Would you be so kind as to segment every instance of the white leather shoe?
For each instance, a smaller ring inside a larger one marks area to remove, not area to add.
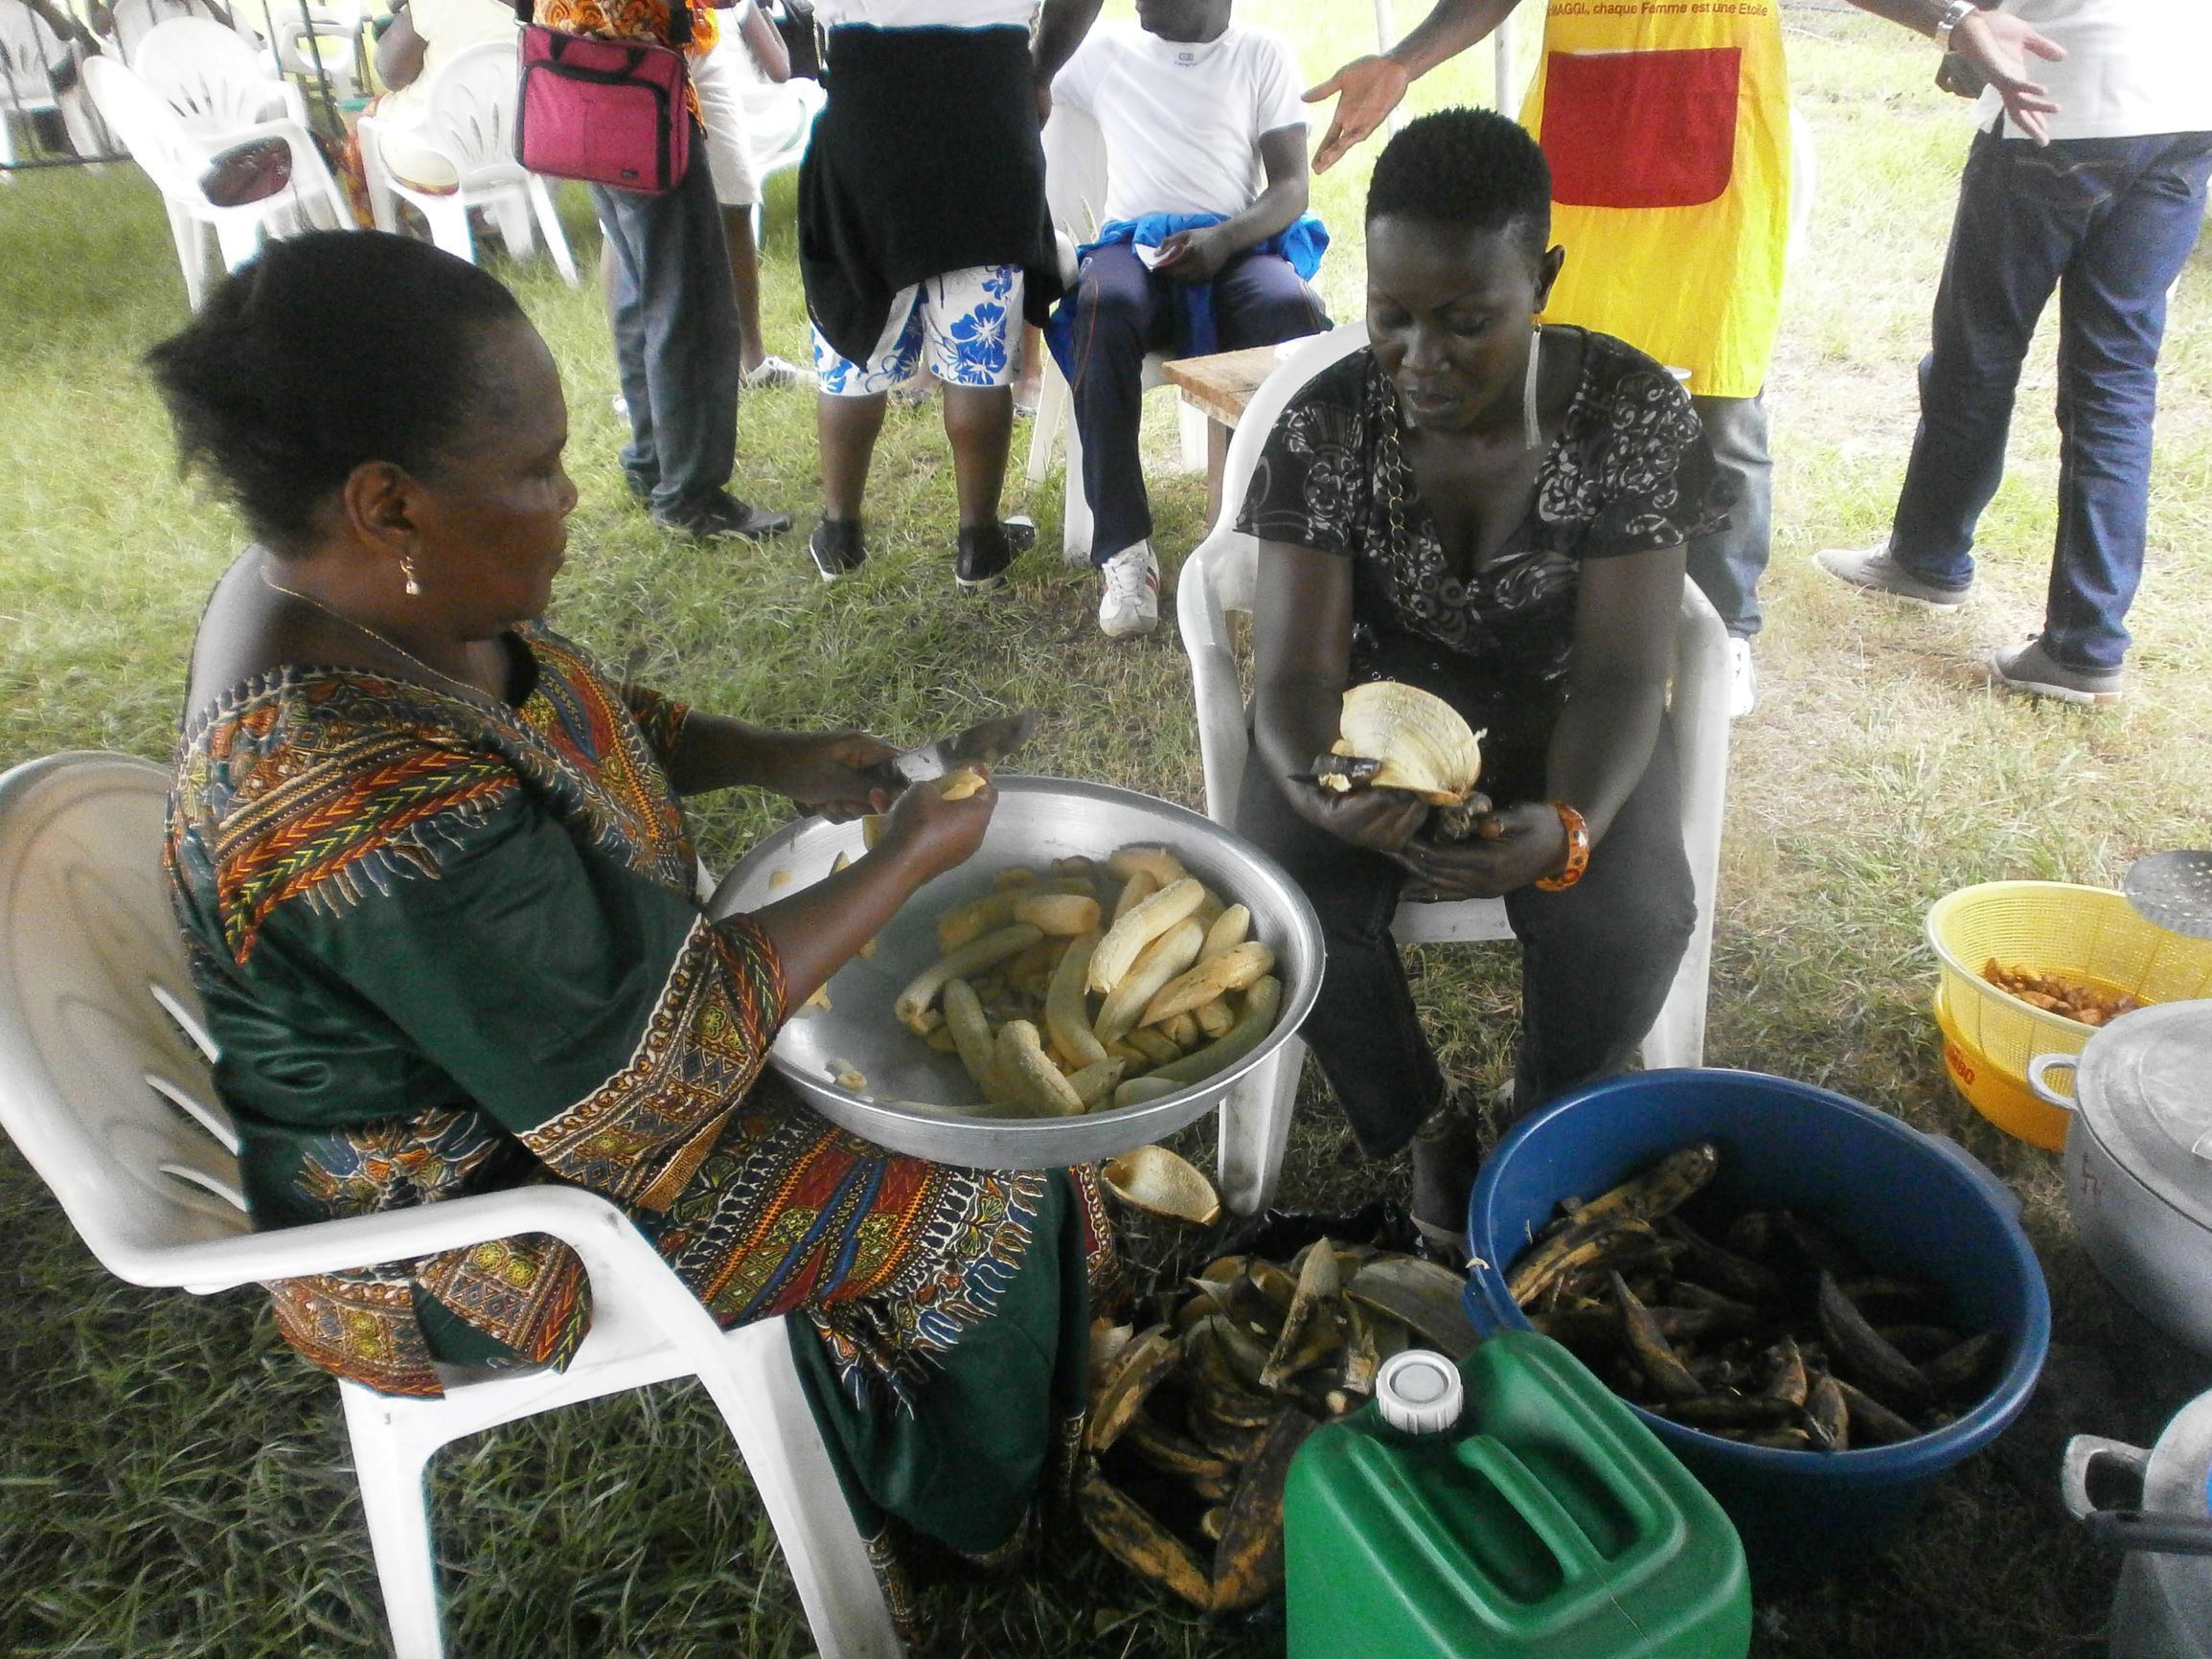
[[[1732,635],[1728,642],[1731,675],[1729,716],[1732,720],[1743,717],[1753,712],[1757,702],[1757,678],[1749,640]]]
[[[1140,541],[1112,556],[1101,569],[1104,587],[1099,612],[1101,631],[1114,639],[1153,633],[1158,625],[1159,570],[1148,542]]]

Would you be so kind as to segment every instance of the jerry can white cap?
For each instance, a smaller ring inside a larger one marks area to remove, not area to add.
[[[1382,1365],[1377,1376],[1375,1399],[1386,1423],[1408,1434],[1426,1434],[1447,1431],[1457,1424],[1464,1405],[1464,1388],[1457,1366],[1446,1355],[1429,1350],[1410,1349],[1398,1353]]]

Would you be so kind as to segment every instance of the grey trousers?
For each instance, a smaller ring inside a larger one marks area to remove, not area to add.
[[[737,405],[741,370],[731,267],[703,136],[695,125],[691,164],[677,188],[662,195],[650,195],[601,185],[590,186],[595,212],[615,261],[610,311],[622,393],[627,403],[632,437],[620,457],[627,473],[649,492],[655,516],[683,519],[702,511],[728,481],[735,462]]]
[[[1763,625],[1756,588],[1770,557],[1772,476],[1767,420],[1762,394],[1746,398],[1694,397],[1693,401],[1718,468],[1732,489],[1727,525],[1719,532],[1692,539],[1687,548],[1687,573],[1715,606],[1732,637],[1749,638]]]

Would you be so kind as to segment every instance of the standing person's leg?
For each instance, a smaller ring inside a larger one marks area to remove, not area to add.
[[[1595,850],[1580,882],[1559,893],[1525,887],[1506,897],[1506,911],[1522,946],[1522,1030],[1512,1110],[1517,1119],[1567,1091],[1625,1070],[1663,1005],[1697,920],[1693,880],[1682,843],[1678,775],[1671,737],[1663,731],[1647,771]]]
[[[641,269],[642,244],[633,238],[632,193],[592,184],[589,189],[603,235],[601,272],[609,326],[615,349],[621,394],[632,437],[619,456],[631,496],[650,507],[660,476],[646,368],[645,332]]]
[[[2100,216],[2062,281],[2058,415],[2062,443],[2055,546],[2041,648],[2052,663],[2093,679],[2118,674],[2130,637],[2123,622],[2141,577],[2157,383],[2156,364],[2166,320],[2167,295],[2196,242],[2204,215],[2207,172],[2212,170],[2212,133],[2112,142],[2132,150],[2107,212]]]
[[[1942,605],[1961,603],[1973,577],[1973,546],[1977,520],[2001,481],[2005,446],[2022,362],[2039,319],[2080,236],[2082,207],[2064,202],[2067,141],[2043,148],[1982,133],[1969,154],[1933,314],[1931,350],[1920,366],[1921,416],[1886,547],[1859,551],[1826,550],[1816,561],[1841,580]]]
[[[1729,490],[1728,522],[1722,530],[1691,539],[1687,549],[1687,573],[1718,611],[1729,634],[1732,676],[1730,714],[1735,718],[1750,713],[1756,702],[1756,683],[1748,641],[1763,625],[1756,589],[1771,554],[1772,465],[1768,441],[1768,424],[1762,393],[1749,398],[1693,397],[1715,466]]]
[[[874,352],[863,361],[843,358],[816,329],[813,332],[813,358],[817,388],[817,436],[824,492],[823,517],[810,536],[809,551],[822,580],[833,581],[863,564],[862,505],[875,444],[885,418],[888,392],[916,373],[923,343],[920,289],[908,287],[892,298],[883,333]]]
[[[751,509],[725,489],[734,465],[739,370],[733,298],[726,247],[709,169],[692,167],[674,190],[654,197],[610,190],[597,194],[629,197],[613,205],[624,223],[627,261],[638,286],[648,427],[658,472],[650,499],[655,521],[692,535],[759,537],[789,528],[788,515]],[[633,434],[639,429],[640,411],[632,398]]]
[[[759,288],[759,254],[754,235],[752,205],[722,203],[721,216],[731,269],[734,306],[741,373],[749,384],[766,357],[760,312]]]
[[[1013,392],[1024,282],[1019,266],[976,266],[929,278],[921,284],[925,360],[943,389],[943,421],[954,463],[958,518],[955,580],[962,591],[978,592],[998,586],[1015,552],[1000,518],[1000,499],[1013,433]]]

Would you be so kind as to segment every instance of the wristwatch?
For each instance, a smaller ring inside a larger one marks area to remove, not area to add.
[[[1956,27],[1980,9],[1972,0],[1950,0],[1934,28],[1933,37],[1940,51],[1950,52],[1951,34]]]

